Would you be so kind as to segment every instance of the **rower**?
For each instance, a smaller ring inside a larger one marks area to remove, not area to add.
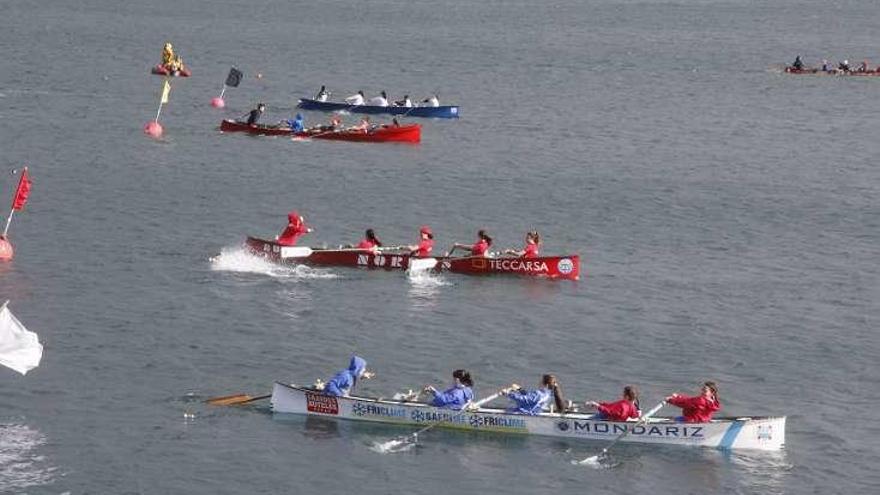
[[[675,418],[680,422],[709,422],[715,412],[721,409],[717,385],[711,381],[706,381],[701,388],[700,395],[691,397],[679,395],[675,393],[665,399],[669,404],[682,408],[682,416]]]
[[[372,252],[377,252],[379,247],[383,247],[381,242],[376,235],[374,230],[371,228],[366,230],[365,234],[365,238],[356,246],[357,249],[361,249],[366,250]]]
[[[385,91],[381,91],[380,95],[375,97],[371,98],[368,105],[374,106],[387,107],[388,105],[387,95]]]
[[[430,227],[425,225],[420,228],[420,242],[416,245],[411,245],[406,248],[410,250],[410,255],[415,257],[424,258],[429,257],[433,249],[433,244],[434,244],[432,231]]]
[[[174,53],[173,45],[169,42],[166,42],[163,48],[162,55],[162,66],[170,72],[176,72],[183,69],[183,63],[179,56]]]
[[[298,112],[294,119],[288,119],[286,122],[292,131],[300,133],[305,131],[304,122],[304,118],[302,114]]]
[[[406,107],[408,108],[413,106],[413,104],[411,100],[408,95],[405,95],[403,99],[403,100],[396,101],[394,102],[394,106],[401,107]]]
[[[830,68],[827,60],[825,59],[823,59],[822,64],[822,71],[825,72],[829,72],[830,70]]]
[[[525,390],[515,384],[501,392],[517,404],[513,407],[506,411],[515,414],[537,415],[547,411],[553,412],[554,405],[557,412],[565,412],[566,406],[558,382],[555,376],[551,374],[544,374],[539,388],[534,390]]]
[[[526,243],[523,250],[517,250],[509,249],[505,251],[505,253],[526,258],[537,258],[539,254],[540,234],[536,231],[531,231],[526,234]]]
[[[841,71],[845,72],[849,72],[850,70],[850,66],[848,60],[844,60],[844,61],[840,63],[838,69]]]
[[[324,394],[335,396],[349,396],[359,379],[369,379],[376,375],[366,369],[367,363],[363,358],[355,355],[351,359],[348,369],[343,370],[339,372],[326,382],[323,389]]]
[[[291,211],[288,215],[288,224],[281,234],[276,238],[276,242],[280,245],[287,246],[293,246],[297,243],[298,238],[305,234],[312,232],[314,230],[304,224],[304,217],[299,215],[297,211]]]
[[[345,102],[350,105],[355,106],[359,106],[364,104],[364,99],[365,99],[363,91],[358,91],[357,93],[349,97],[345,98]]]
[[[630,419],[637,419],[641,416],[639,404],[637,387],[633,385],[628,385],[623,388],[622,399],[615,402],[607,402],[585,401],[586,406],[595,408],[597,412],[593,419],[612,421],[626,421]]]
[[[440,105],[439,100],[436,94],[428,98],[427,98],[421,102],[425,105],[422,106],[433,107],[439,107]]]
[[[370,117],[365,115],[362,118],[359,124],[351,127],[351,130],[355,131],[359,131],[368,132],[374,127],[370,119]]]
[[[330,92],[326,91],[326,89],[324,85],[322,85],[320,89],[315,98],[316,101],[322,102],[326,102],[330,96]]]
[[[258,103],[257,107],[249,112],[248,117],[246,123],[249,125],[253,125],[257,124],[257,123],[264,112],[266,107],[264,103]]]
[[[472,256],[479,256],[486,257],[489,248],[492,244],[492,239],[483,228],[477,232],[478,239],[473,245],[469,245],[458,243],[454,244],[450,254],[457,249],[462,249],[470,252]]]
[[[474,396],[472,391],[473,383],[470,373],[462,369],[458,369],[453,372],[454,383],[452,387],[442,392],[436,390],[433,386],[427,385],[424,388],[424,392],[433,394],[433,398],[430,404],[435,407],[454,409],[459,410],[472,401]]]
[[[804,65],[801,59],[800,55],[797,55],[792,67],[797,70],[803,70]]]
[[[859,66],[857,69],[858,72],[868,72],[868,62],[867,60],[863,60],[863,61]]]

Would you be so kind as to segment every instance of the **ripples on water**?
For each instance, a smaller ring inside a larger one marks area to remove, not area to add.
[[[0,493],[20,493],[28,487],[49,484],[53,482],[57,471],[39,451],[41,446],[46,445],[46,438],[41,432],[23,424],[9,423],[0,424]]]

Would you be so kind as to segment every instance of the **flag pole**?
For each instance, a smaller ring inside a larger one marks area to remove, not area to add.
[[[221,98],[222,99],[224,95],[227,88],[226,84],[224,84],[223,88],[219,96],[219,98]]]
[[[159,108],[158,106],[157,114],[154,120],[157,124],[159,119],[159,118],[163,104],[160,100]]]
[[[3,233],[0,237],[5,238],[6,236],[11,223],[12,218],[15,210],[13,209],[12,209],[9,214],[7,218],[7,219]]]

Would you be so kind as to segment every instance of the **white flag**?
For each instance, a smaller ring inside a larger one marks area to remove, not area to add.
[[[8,300],[0,310],[0,364],[10,368],[24,375],[30,370],[38,366],[41,360],[43,348],[39,341],[37,334],[26,329],[20,321],[8,310]]]

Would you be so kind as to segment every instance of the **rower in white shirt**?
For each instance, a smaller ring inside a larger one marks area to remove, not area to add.
[[[326,89],[324,85],[322,85],[320,90],[317,95],[316,94],[315,100],[321,102],[326,102],[330,96],[330,92],[326,91]]]
[[[433,107],[439,107],[440,105],[437,95],[432,95],[432,96],[426,99],[421,103],[425,104],[422,106]]]
[[[382,91],[379,96],[374,97],[369,100],[369,105],[373,106],[388,107],[387,95],[385,91]]]
[[[404,100],[396,101],[394,102],[394,106],[402,107],[406,107],[408,108],[413,106],[413,104],[408,95],[405,95],[403,99]]]
[[[364,95],[363,91],[358,91],[357,93],[349,97],[345,98],[345,102],[350,105],[356,106],[364,104]]]

